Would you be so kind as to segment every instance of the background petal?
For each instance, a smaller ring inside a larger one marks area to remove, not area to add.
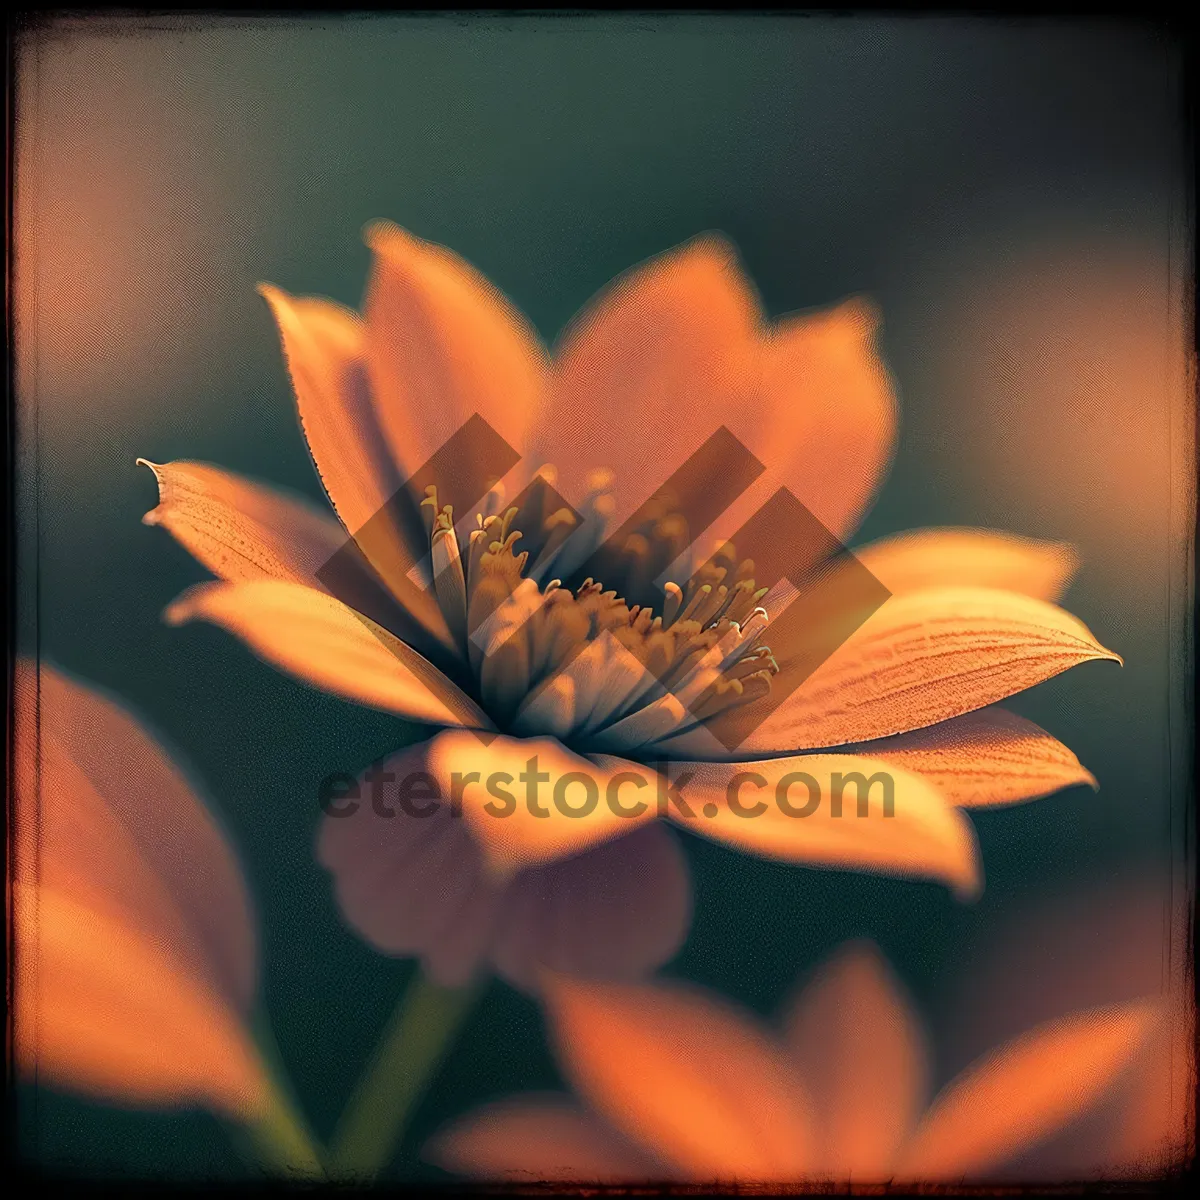
[[[1094,1010],[1048,1023],[1001,1047],[953,1080],[938,1096],[896,1169],[898,1178],[925,1180],[975,1177],[1085,1113],[1128,1066],[1156,1024],[1158,1013],[1151,1005],[1126,1005]]]
[[[266,1099],[266,1086],[261,1064],[246,1033],[222,997],[194,976],[167,946],[152,940],[152,931],[75,900],[56,889],[18,884],[14,889],[16,935],[14,1051],[21,1072],[39,1081],[127,1104],[206,1104],[240,1118],[251,1117]]]
[[[639,1183],[668,1178],[668,1172],[650,1153],[635,1147],[599,1118],[561,1097],[523,1097],[489,1104],[439,1132],[426,1151],[426,1156],[445,1169],[481,1180],[538,1183],[552,1182]]]
[[[672,958],[683,943],[689,929],[692,910],[691,884],[686,861],[675,834],[662,822],[654,821],[576,856],[521,873],[512,883],[497,930],[494,958],[498,972],[518,987],[535,990],[541,966],[587,979],[633,979],[643,977]]]
[[[819,1144],[818,1171],[837,1180],[882,1181],[889,1179],[896,1154],[913,1129],[925,1103],[928,1071],[927,1050],[922,1030],[898,984],[876,948],[868,942],[842,946],[832,960],[819,967],[787,1016],[787,1037],[812,1097]]]
[[[49,887],[142,931],[147,941],[163,945],[234,1006],[249,1011],[257,988],[257,935],[242,872],[224,837],[181,773],[131,716],[111,702],[47,666],[20,661],[15,680],[15,780],[17,788],[14,873],[24,884]]]
[[[557,975],[546,980],[544,995],[560,1065],[579,1092],[628,1136],[649,1147],[696,1180],[797,1182],[809,1167],[812,1144],[811,1114],[801,1081],[785,1055],[745,1014],[692,988],[665,984],[586,984]]]
[[[1068,586],[1080,563],[1076,552],[1070,544],[1031,539],[985,529],[955,528],[934,528],[902,533],[854,549],[853,554],[893,595],[932,587],[971,586],[1014,591],[1048,601],[1057,601]]]
[[[219,830],[176,768],[130,716],[110,702],[47,667],[18,663],[15,696],[15,821],[13,853],[17,985],[15,1043],[22,1068],[100,1096],[139,1103],[206,1101],[242,1114],[262,1100],[265,1086],[259,1063],[240,1022],[256,998],[257,940],[241,873]]]
[[[338,904],[346,921],[367,941],[386,954],[420,956],[433,979],[446,986],[464,985],[488,960],[515,986],[532,991],[542,966],[604,978],[635,978],[663,964],[681,945],[690,920],[690,887],[684,858],[671,831],[657,823],[642,826],[590,850],[501,879],[487,869],[485,853],[465,820],[451,815],[452,780],[437,773],[445,760],[434,745],[452,737],[445,734],[392,756],[361,776],[358,787],[335,804],[343,815],[328,815],[321,826],[318,859],[333,875]],[[399,801],[398,783],[422,773],[436,781],[441,802],[425,816],[413,815],[429,806],[427,780],[407,811]],[[372,776],[379,778],[377,803]],[[483,818],[500,824],[512,818]]]

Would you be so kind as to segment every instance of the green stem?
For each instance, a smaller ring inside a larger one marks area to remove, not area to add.
[[[247,1130],[262,1162],[279,1174],[296,1179],[325,1179],[325,1171],[309,1131],[301,1115],[273,1079],[267,1106],[258,1117],[247,1125]]]
[[[326,1177],[321,1151],[295,1101],[272,1028],[264,1010],[259,1009],[253,1016],[254,1039],[267,1083],[266,1104],[244,1127],[245,1140],[239,1138],[245,1151],[247,1139],[252,1146],[254,1161],[278,1174],[295,1179],[317,1180]]]
[[[437,986],[418,973],[393,1014],[373,1059],[359,1083],[335,1133],[329,1159],[332,1176],[371,1180],[388,1161],[412,1111],[435,1072],[477,996],[479,988],[449,989]]]

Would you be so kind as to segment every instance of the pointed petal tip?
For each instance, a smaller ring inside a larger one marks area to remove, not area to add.
[[[874,335],[882,326],[882,310],[874,300],[865,295],[855,295],[847,298],[834,308],[831,315],[835,317],[848,329],[865,338]]]
[[[295,331],[300,319],[297,312],[295,299],[288,292],[269,282],[258,282],[255,287],[256,292],[266,303],[283,337]]]
[[[365,245],[376,254],[381,254],[393,248],[402,248],[411,249],[422,245],[423,241],[388,218],[369,220],[363,227],[361,236]]]
[[[1104,646],[1093,638],[1095,648],[1095,652],[1090,656],[1090,661],[1107,662],[1113,662],[1123,668],[1125,665],[1125,660],[1120,654]]]
[[[144,466],[151,470],[155,477],[159,495],[159,502],[155,507],[144,514],[141,520],[144,525],[155,526],[160,523],[160,507],[163,500],[164,478],[164,466],[142,457],[138,457],[135,461],[135,466]]]
[[[1065,541],[1058,541],[1049,543],[1048,549],[1057,554],[1062,562],[1064,569],[1069,568],[1072,573],[1082,564],[1082,557],[1078,549],[1073,543]]]
[[[736,246],[729,236],[718,230],[706,230],[692,237],[679,247],[682,252],[707,256],[726,266],[739,263],[739,254]]]

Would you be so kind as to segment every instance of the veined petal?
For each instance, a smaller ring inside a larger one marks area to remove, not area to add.
[[[244,1030],[221,999],[174,960],[169,948],[147,939],[139,929],[51,889],[18,884],[14,888],[18,948],[14,1047],[19,1068],[30,1076],[105,1099],[135,1104],[204,1103],[241,1118],[251,1117],[266,1100],[266,1084],[261,1064]]]
[[[365,303],[367,356],[377,416],[393,458],[405,478],[413,476],[475,413],[519,453],[523,453],[543,380],[546,356],[534,331],[497,288],[453,252],[420,239],[389,223],[379,222],[369,229],[367,239],[376,259]],[[460,464],[465,475],[473,477],[479,464]]]
[[[367,374],[364,324],[359,315],[333,302],[311,297],[293,298],[272,284],[258,287],[275,317],[294,389],[302,429],[315,466],[332,505],[346,529],[353,535],[391,501],[404,479],[386,452],[371,398]]]
[[[401,488],[405,478],[388,453],[368,380],[365,327],[358,315],[333,303],[312,297],[295,299],[271,285],[259,285],[275,316],[293,383],[301,425],[316,470],[333,507],[360,554],[416,625],[423,650],[426,639],[444,648],[450,645],[450,633],[433,597],[409,578],[409,573],[428,554],[427,537],[414,498]],[[355,566],[354,557],[343,550],[337,561],[340,573]],[[340,598],[353,602],[353,598],[338,591]]]
[[[162,465],[137,460],[155,471],[161,502],[143,518],[144,523],[164,527],[211,572],[231,582],[276,579],[322,589],[428,650],[445,652],[450,635],[434,600],[404,575],[415,560],[406,549],[396,549],[388,539],[387,515],[370,523],[361,538],[352,542],[340,524],[302,500],[203,463],[178,462]]]
[[[143,517],[144,524],[164,527],[215,576],[232,581],[276,579],[315,584],[314,575],[347,540],[339,524],[302,499],[276,491],[207,464],[179,460],[165,465],[138,460],[154,472],[159,488],[159,504]]]
[[[919,729],[980,708],[1028,688],[1083,662],[1100,659],[1121,662],[1119,656],[1101,646],[1082,622],[1051,604],[1012,592],[966,587],[923,590],[890,598],[763,721],[736,750],[737,757],[848,744]]]
[[[788,1038],[813,1101],[820,1139],[819,1173],[835,1180],[887,1181],[897,1152],[910,1135],[925,1104],[928,1068],[924,1035],[900,987],[873,944],[865,943],[844,947],[805,987],[787,1021]]]
[[[811,1168],[812,1116],[802,1083],[787,1057],[750,1017],[689,987],[661,984],[588,984],[552,975],[544,983],[545,1002],[560,1065],[576,1089],[626,1135],[697,1180],[795,1182]]]
[[[1078,555],[1070,544],[1031,539],[985,529],[955,528],[929,528],[896,535],[856,548],[852,553],[893,595],[930,588],[965,586],[991,588],[1015,592],[1052,602],[1058,600],[1069,584],[1079,565]]]
[[[1032,722],[999,708],[987,708],[916,731],[861,745],[857,751],[925,777],[933,783],[949,803],[963,807],[998,806],[1042,797],[1067,787],[1083,784],[1098,788],[1096,780],[1068,748]]]
[[[668,1171],[649,1153],[635,1147],[599,1118],[569,1102],[565,1097],[525,1098],[492,1103],[440,1131],[425,1153],[437,1165],[458,1174],[487,1181],[609,1183],[633,1183],[667,1179]]]
[[[613,756],[580,757],[552,738],[518,739],[500,736],[483,741],[473,733],[447,731],[429,745],[429,770],[450,789],[457,777],[463,820],[485,852],[491,869],[501,878],[523,868],[565,858],[631,831],[641,822],[655,818],[655,771]],[[638,813],[621,817],[607,800],[613,790],[622,804],[632,810],[641,794],[647,797]]]
[[[969,820],[949,804],[931,783],[915,774],[876,759],[846,754],[817,754],[736,763],[674,762],[668,768],[695,816],[687,819],[674,809],[671,816],[693,832],[761,856],[794,862],[940,879],[952,885],[962,896],[973,896],[981,886],[975,837]]]
[[[332,795],[319,840],[318,860],[333,874],[339,909],[356,931],[384,954],[420,956],[431,977],[445,986],[465,985],[487,961],[518,988],[534,990],[539,970],[546,967],[586,977],[633,978],[662,965],[681,945],[690,919],[690,885],[683,857],[672,831],[659,822],[631,824],[632,831],[576,855],[519,871],[513,878],[499,878],[467,821],[456,815],[456,805],[464,809],[494,773],[478,760],[483,781],[470,779],[468,765],[438,751],[451,734],[445,733],[386,759]],[[508,817],[480,814],[477,826],[519,820],[515,811]],[[511,791],[525,805],[525,787],[516,784]],[[543,779],[540,783],[542,804],[552,805]],[[508,789],[498,780],[497,793]]]
[[[895,1172],[898,1178],[928,1180],[974,1177],[1040,1140],[1091,1107],[1130,1063],[1156,1023],[1157,1011],[1146,1003],[1092,1010],[1043,1025],[1002,1047],[952,1081],[936,1099]]]
[[[185,591],[166,611],[166,620],[175,625],[200,618],[222,627],[237,636],[266,661],[320,689],[357,702],[396,713],[412,721],[484,729],[491,727],[486,715],[441,672],[410,647],[370,620],[326,593],[299,584],[267,580],[233,584],[221,583],[202,584]]]

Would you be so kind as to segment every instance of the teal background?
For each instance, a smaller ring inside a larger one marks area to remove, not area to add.
[[[1072,747],[1102,785],[975,817],[987,879],[982,899],[963,906],[939,886],[761,863],[686,836],[697,898],[693,933],[668,971],[708,984],[766,1014],[840,941],[868,935],[883,947],[936,1030],[953,1030],[955,989],[1005,920],[1078,886],[1178,875],[1188,760],[1190,419],[1184,383],[1190,251],[1178,50],[1164,34],[1134,24],[630,15],[507,19],[469,17],[58,22],[24,33],[19,44],[16,261],[19,412],[22,648],[120,696],[186,767],[238,846],[261,917],[264,999],[300,1099],[319,1135],[328,1135],[412,967],[374,954],[342,926],[313,853],[318,782],[416,737],[413,727],[313,692],[271,670],[210,626],[167,629],[161,609],[204,572],[165,534],[138,524],[155,499],[153,479],[133,459],[199,458],[319,498],[258,279],[357,305],[369,267],[361,227],[384,216],[476,263],[551,339],[595,290],[626,267],[708,228],[730,236],[772,316],[866,292],[883,309],[882,351],[900,389],[902,424],[894,467],[858,540],[922,525],[982,525],[1076,542],[1085,562],[1066,602],[1127,665],[1088,664],[1011,702]],[[245,1170],[222,1129],[206,1115],[130,1113],[27,1087],[19,1091],[21,1145],[33,1160],[79,1174],[234,1177]],[[391,1170],[398,1177],[438,1177],[416,1161],[421,1142],[443,1121],[495,1096],[557,1083],[534,1004],[494,982],[426,1097]]]

